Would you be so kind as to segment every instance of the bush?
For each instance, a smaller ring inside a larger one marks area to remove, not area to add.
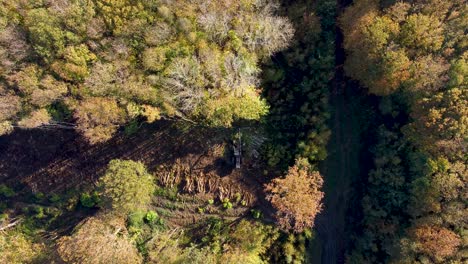
[[[235,195],[235,203],[239,203],[240,202],[242,197],[240,193],[237,192]]]
[[[143,226],[144,222],[147,218],[147,216],[148,214],[143,211],[137,211],[128,215],[128,220],[127,218],[128,226],[131,227],[139,229]]]
[[[174,201],[178,201],[178,191],[177,187],[169,188],[156,187],[156,189],[154,193],[155,196],[158,196],[166,198],[169,200]]]
[[[0,202],[0,213],[7,209],[8,207],[6,203],[4,202]]]
[[[7,215],[9,214],[4,213],[0,214],[0,222],[7,220],[8,220],[9,216]]]
[[[34,193],[34,200],[38,202],[39,202],[43,201],[45,197],[44,193],[40,192],[36,192],[38,193]]]
[[[124,133],[128,136],[135,134],[138,130],[140,125],[138,121],[139,120],[132,120],[126,125],[124,129]]]
[[[97,192],[92,192],[91,194],[89,193],[85,193],[81,194],[80,201],[81,205],[88,208],[92,208],[97,206],[100,201],[100,200],[99,196]]]
[[[231,209],[233,206],[229,199],[227,198],[226,198],[222,200],[223,208],[226,209]]]
[[[262,217],[262,213],[261,211],[256,209],[252,209],[251,212],[253,218],[256,219],[260,219]]]
[[[149,223],[154,223],[158,218],[159,217],[157,213],[156,212],[151,210],[146,213],[145,220]]]
[[[45,218],[46,216],[46,214],[44,212],[44,208],[40,206],[34,206],[32,209],[34,213],[35,213],[34,218],[41,219]]]
[[[65,208],[67,211],[71,211],[75,210],[76,207],[80,201],[79,197],[78,196],[74,196],[69,198],[68,198],[65,204]]]
[[[52,203],[58,203],[61,199],[61,197],[60,196],[56,194],[53,194],[49,196],[49,201]]]
[[[6,198],[10,198],[14,196],[15,194],[14,190],[3,184],[0,184],[0,195],[6,197]]]
[[[159,218],[157,222],[158,225],[163,226],[165,225],[165,223],[164,219],[160,218]]]

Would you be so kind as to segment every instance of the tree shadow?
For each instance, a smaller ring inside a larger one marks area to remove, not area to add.
[[[223,131],[216,129],[184,124],[180,122],[166,121],[160,121],[153,124],[143,125],[140,130],[130,136],[120,133],[105,143],[94,145],[89,145],[78,135],[72,131],[57,130],[53,131],[45,130],[27,130],[17,131],[10,135],[0,138],[0,181],[8,185],[25,185],[34,192],[40,191],[46,193],[59,193],[71,188],[78,188],[96,181],[104,172],[109,161],[113,159],[129,159],[143,162],[151,172],[164,164],[171,164],[177,159],[196,159],[203,155],[212,146],[223,141]],[[230,171],[222,162],[214,160],[212,170],[223,176],[228,175]],[[201,166],[208,166],[205,161]]]

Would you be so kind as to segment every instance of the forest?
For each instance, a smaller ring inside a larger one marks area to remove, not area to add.
[[[0,0],[0,263],[153,264],[283,264],[318,263],[463,264],[468,260],[468,4],[462,0]]]

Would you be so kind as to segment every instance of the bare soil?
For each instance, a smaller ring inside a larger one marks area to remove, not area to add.
[[[0,138],[0,182],[23,190],[48,194],[64,192],[71,188],[78,189],[88,187],[97,181],[104,172],[109,161],[113,159],[127,159],[140,161],[147,165],[149,171],[154,173],[158,178],[166,172],[174,168],[174,164],[178,164],[183,167],[184,171],[180,173],[177,184],[180,189],[191,195],[197,194],[215,198],[233,198],[240,193],[243,199],[248,200],[248,205],[253,207],[257,202],[257,197],[262,197],[263,178],[258,170],[251,165],[256,161],[246,161],[241,169],[235,169],[225,154],[229,152],[228,139],[229,133],[224,129],[210,129],[168,121],[160,121],[155,124],[143,126],[138,132],[130,136],[121,133],[105,143],[92,146],[88,144],[78,135],[72,131],[65,130],[29,130],[17,131],[11,135]],[[195,211],[195,204],[190,210]]]

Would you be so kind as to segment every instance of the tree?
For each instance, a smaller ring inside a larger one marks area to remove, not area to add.
[[[276,216],[280,227],[286,231],[302,232],[304,229],[313,227],[314,223],[315,217],[322,209],[322,205],[321,201],[324,195],[320,190],[323,184],[323,180],[320,174],[311,170],[311,167],[307,160],[302,158],[296,160],[295,165],[289,168],[287,175],[283,178],[279,178],[275,179],[270,183],[265,186],[265,191],[268,193],[267,198],[277,210]]]
[[[88,67],[88,63],[96,60],[96,56],[92,53],[89,50],[84,44],[77,46],[70,46],[65,49],[64,54],[62,60],[55,61],[52,65],[52,69],[63,79],[69,81],[80,81],[87,77],[89,73]]]
[[[122,264],[133,264],[142,263],[142,258],[133,244],[127,237],[124,221],[117,219],[111,221],[103,219],[99,217],[90,217],[82,222],[71,236],[61,237],[57,243],[59,254],[63,260],[69,263],[96,264],[105,264],[109,263]]]
[[[146,207],[149,203],[155,189],[154,177],[148,173],[143,163],[129,160],[112,160],[109,164],[108,168],[104,176],[100,180],[99,184],[101,189],[102,194],[106,203],[106,206],[117,212],[126,213],[142,208]]]
[[[138,16],[142,16],[145,15],[143,1],[139,0],[135,1],[131,0],[95,0],[96,8],[103,18],[106,24],[107,28],[115,34],[118,34],[122,32],[124,26],[128,24],[131,20]]]
[[[46,61],[49,62],[54,59],[55,56],[59,55],[63,52],[66,43],[65,36],[65,32],[60,27],[58,18],[50,14],[48,10],[44,8],[38,8],[36,9],[28,10],[27,14],[25,18],[25,22],[28,32],[33,44],[34,51]]]
[[[14,229],[10,229],[12,230],[0,231],[0,263],[22,264],[23,263],[33,263],[36,261],[45,261],[44,259],[40,259],[45,252],[45,246],[43,243],[35,242],[20,231]]]
[[[231,95],[226,95],[222,97],[214,98],[210,98],[204,101],[199,111],[206,119],[205,123],[209,124],[212,126],[230,126],[234,120],[257,120],[266,115],[268,111],[268,107],[265,101],[261,99],[257,96],[257,92],[251,89],[246,89],[243,96],[238,97]]]
[[[412,52],[418,55],[423,54],[430,52],[437,51],[441,48],[444,40],[443,31],[442,25],[438,18],[434,16],[429,16],[422,14],[412,14],[406,19],[404,24],[401,29],[401,40],[402,44],[409,48]]]
[[[0,136],[9,134],[9,133],[13,132],[14,128],[11,122],[9,121],[3,121],[1,122],[0,123]]]
[[[14,95],[8,94],[1,94],[0,92],[0,121],[5,121],[15,116],[21,109],[21,104],[20,97]]]
[[[18,71],[8,76],[7,78],[9,86],[17,88],[23,96],[30,95],[39,85],[40,81],[40,77],[43,73],[41,69],[35,64],[30,64],[23,67]]]
[[[7,73],[13,69],[29,55],[30,51],[30,47],[26,40],[26,35],[24,31],[21,31],[21,27],[10,25],[4,27],[0,26],[0,74],[3,74]]]
[[[29,128],[27,129],[36,128],[45,125],[49,124],[51,120],[51,117],[47,110],[43,109],[39,109],[39,110],[34,111],[28,116],[24,118],[18,122],[18,125],[23,128]]]
[[[96,8],[93,1],[66,0],[56,0],[48,2],[50,12],[61,20],[64,25],[66,29],[74,33],[81,39],[87,39],[88,27],[89,25],[96,15]]]
[[[416,246],[418,251],[429,256],[438,262],[442,262],[445,258],[450,256],[456,252],[457,247],[461,245],[461,239],[455,233],[450,230],[443,227],[437,226],[426,225],[423,225],[415,227],[411,230],[411,234],[414,238],[417,244]]]
[[[145,68],[145,69],[153,71],[159,71],[163,69],[164,69],[166,60],[166,53],[170,50],[166,47],[156,47],[152,48],[149,48],[144,51],[143,56],[143,61],[142,61]]]
[[[287,46],[294,33],[288,19],[274,15],[278,5],[269,1],[250,1],[242,2],[225,0],[208,3],[197,1],[96,0],[92,1],[70,0],[44,1],[16,1],[8,0],[0,6],[0,80],[6,81],[8,94],[19,96],[23,110],[9,115],[8,122],[13,125],[31,111],[52,108],[51,104],[64,104],[74,111],[74,120],[59,120],[69,122],[77,121],[76,128],[92,143],[102,142],[111,138],[117,127],[127,121],[133,121],[149,111],[140,111],[140,115],[124,112],[119,108],[158,109],[160,116],[176,116],[207,125],[221,125],[229,126],[238,119],[259,119],[266,108],[257,91],[260,60]],[[219,107],[215,100],[226,102],[230,107]],[[239,111],[243,106],[233,107],[243,102],[249,111]],[[222,120],[211,122],[210,118],[219,115]],[[149,120],[157,120],[154,110]],[[205,111],[206,104],[216,107]]]
[[[146,247],[148,251],[148,257],[147,259],[148,263],[156,264],[175,263],[179,263],[182,258],[183,250],[179,242],[180,232],[175,229],[174,230],[162,231],[155,232],[150,240],[146,243]]]
[[[432,93],[436,91],[446,83],[448,78],[447,76],[447,72],[449,68],[449,64],[441,57],[435,57],[431,55],[416,58],[410,67],[410,78],[406,81],[406,85],[410,90],[424,94],[428,94]]]
[[[125,120],[124,111],[120,108],[115,100],[99,97],[91,97],[80,102],[79,104],[75,109],[74,116],[77,120],[77,128],[91,144],[93,144],[105,141],[111,138],[113,134],[117,131],[118,126],[122,124]]]
[[[267,250],[275,240],[279,237],[279,233],[277,229],[271,226],[263,224],[259,222],[251,222],[246,220],[242,220],[232,230],[229,235],[230,242],[224,247],[233,255],[244,255],[243,257],[247,259],[260,259],[261,255],[265,254]]]
[[[453,88],[446,91],[433,94],[428,98],[426,97],[419,100],[414,104],[411,114],[413,121],[405,130],[407,136],[413,140],[419,147],[428,151],[434,155],[437,155],[442,153],[449,157],[462,157],[467,145],[466,138],[468,121],[467,117],[468,113],[468,89]]]
[[[465,226],[462,219],[467,217],[462,205],[466,197],[465,177],[466,173],[467,98],[466,89],[466,34],[461,33],[461,28],[466,28],[466,6],[460,0],[450,1],[433,0],[425,1],[391,1],[357,0],[345,12],[341,19],[346,51],[349,55],[345,64],[346,73],[369,88],[370,93],[384,96],[393,94],[392,98],[401,105],[398,116],[394,116],[393,124],[403,131],[402,138],[383,142],[382,153],[387,152],[371,172],[367,188],[372,191],[363,198],[364,228],[373,228],[359,239],[353,255],[358,262],[425,263],[463,262],[464,254],[460,246]],[[399,236],[407,225],[408,237]],[[400,124],[404,119],[404,115],[410,117],[406,124]]]
[[[153,26],[146,30],[144,37],[147,44],[151,46],[158,46],[166,44],[174,34],[174,30],[168,24],[163,21],[157,21]]]
[[[53,77],[51,75],[47,75],[41,80],[38,87],[32,91],[30,98],[30,103],[35,106],[40,108],[44,108],[65,96],[68,91],[68,87],[67,87],[66,83],[58,81]]]
[[[197,58],[193,57],[193,58],[179,58],[172,61],[170,65],[166,68],[165,73],[166,77],[163,82],[164,88],[170,95],[174,104],[179,109],[188,114],[193,113],[196,108],[201,104],[205,95],[203,88],[206,84],[206,81],[201,73],[201,69],[200,64]]]
[[[428,4],[417,3],[413,4],[407,3],[396,3],[383,10],[379,10],[378,1],[370,0],[356,1],[351,7],[346,10],[340,20],[345,38],[344,45],[349,55],[345,63],[345,71],[352,77],[362,82],[373,93],[379,95],[387,95],[395,92],[404,84],[404,88],[412,89],[421,91],[438,89],[445,83],[444,76],[447,71],[447,62],[454,53],[453,47],[463,41],[455,37],[450,41],[445,41],[447,36],[458,27],[455,23],[439,20],[444,17],[450,20],[459,16],[459,7],[455,4],[443,3],[443,8],[438,4],[434,3]],[[434,15],[441,12],[445,14]]]
[[[371,150],[374,156],[374,168],[369,171],[367,183],[363,189],[363,197],[361,203],[363,216],[360,226],[360,231],[362,235],[357,236],[355,245],[350,257],[350,263],[366,263],[387,262],[394,249],[397,244],[398,234],[402,232],[408,217],[405,211],[407,207],[409,198],[407,192],[409,185],[407,178],[406,168],[404,163],[406,142],[398,127],[392,131],[382,125],[378,128],[377,143]]]

